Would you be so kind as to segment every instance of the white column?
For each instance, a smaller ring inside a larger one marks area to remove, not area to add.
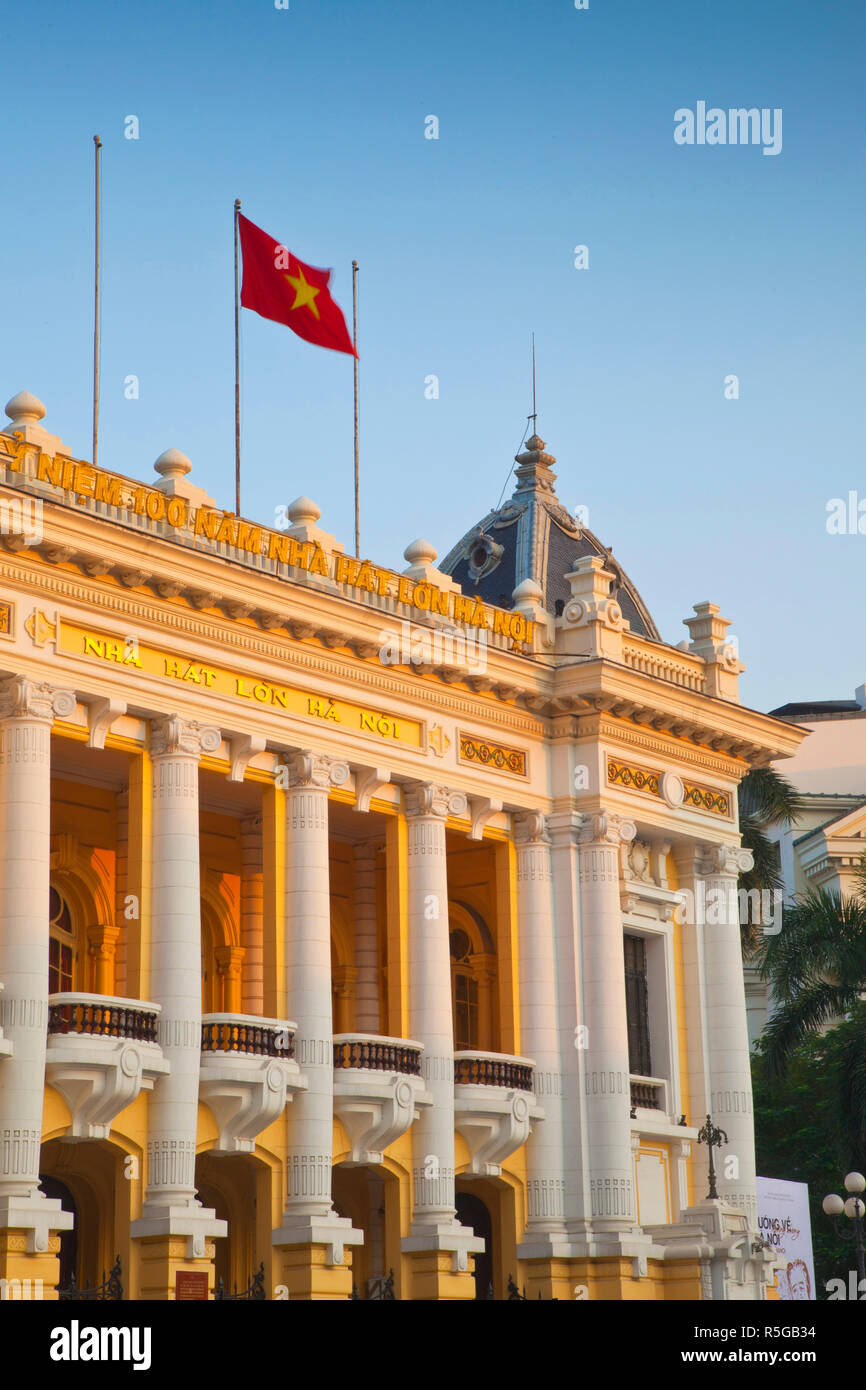
[[[367,841],[356,844],[354,848],[354,919],[356,980],[355,997],[355,1027],[358,1032],[378,1034],[380,1030],[379,999],[378,931],[376,893],[376,854],[375,843]]]
[[[0,1029],[14,1050],[0,1065],[0,1228],[25,1229],[30,1253],[48,1250],[49,1232],[72,1228],[72,1215],[61,1211],[59,1201],[48,1199],[38,1190],[48,1011],[50,827],[50,735],[54,715],[68,716],[75,710],[75,694],[16,675],[0,682],[0,979],[5,987],[0,999]]]
[[[564,1234],[564,1180],[562,1038],[557,992],[550,837],[545,816],[535,811],[514,815],[513,825],[517,864],[517,894],[522,1051],[535,1062],[534,1090],[544,1110],[544,1122],[534,1125],[526,1145],[527,1175],[527,1227],[525,1243],[541,1235],[543,1245],[551,1243],[544,1238],[552,1233]],[[530,1258],[528,1244],[522,1258]]]
[[[325,1242],[333,1247],[332,1263],[343,1263],[341,1245],[362,1243],[363,1236],[333,1212],[331,1194],[333,1143],[333,1052],[328,804],[329,786],[346,784],[350,775],[348,764],[310,750],[287,756],[285,940],[288,1016],[296,1025],[295,1056],[309,1087],[296,1095],[288,1112],[287,1197],[282,1230],[274,1232],[273,1241],[278,1245]]]
[[[263,1011],[263,872],[262,817],[256,816],[243,821],[241,827],[241,943],[244,948],[242,1010],[246,1014],[261,1015]]]
[[[468,1269],[467,1252],[482,1251],[485,1244],[456,1220],[454,1165],[454,1058],[445,823],[448,815],[465,815],[467,798],[435,783],[409,782],[404,788],[408,830],[408,962],[410,1035],[423,1044],[422,1078],[433,1103],[422,1110],[413,1127],[413,1216],[410,1236],[402,1242],[405,1251],[454,1250],[456,1270]]]
[[[585,1075],[592,1224],[595,1232],[627,1232],[637,1223],[631,1143],[629,1063],[620,887],[620,844],[635,837],[635,825],[609,812],[587,815],[579,834],[580,860],[580,906],[581,986],[584,1015],[588,1031]]]
[[[723,844],[710,845],[695,865],[704,885],[703,924],[705,976],[706,1026],[710,1088],[710,1111],[713,1120],[727,1135],[727,1143],[713,1153],[719,1198],[747,1213],[751,1228],[757,1230],[754,1130],[751,1075],[737,891],[738,874],[752,867],[752,852]],[[725,1177],[726,1160],[736,1159],[736,1176]],[[695,1116],[692,1123],[703,1124],[704,1115]]]
[[[141,1218],[131,1226],[134,1237],[168,1234],[189,1236],[189,1257],[203,1257],[205,1237],[226,1235],[226,1224],[196,1200],[195,1169],[201,1038],[201,952],[198,769],[201,752],[214,752],[221,742],[220,731],[173,715],[152,720],[150,749],[153,769],[150,996],[161,1008],[157,1038],[172,1070],[157,1083],[148,1107],[147,1182]]]

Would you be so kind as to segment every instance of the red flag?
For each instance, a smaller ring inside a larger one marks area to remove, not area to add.
[[[302,338],[316,345],[357,356],[342,312],[329,293],[331,271],[314,268],[300,261],[285,247],[239,213],[238,220],[243,261],[241,304],[266,318],[286,325]]]

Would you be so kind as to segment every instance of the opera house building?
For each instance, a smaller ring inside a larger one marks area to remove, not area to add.
[[[416,539],[399,573],[346,552],[308,496],[288,504],[282,527],[261,526],[215,505],[178,449],[161,454],[148,481],[76,460],[44,425],[45,407],[25,391],[8,402],[0,456],[0,1281],[50,1300],[78,1289],[141,1301],[243,1296],[276,1299],[763,1300],[773,1279],[773,1257],[758,1240],[749,1050],[737,911],[702,912],[709,895],[730,903],[750,856],[739,845],[736,786],[748,769],[794,753],[803,730],[739,704],[740,663],[716,604],[695,604],[678,646],[663,641],[637,589],[610,551],[556,499],[554,460],[536,434],[518,457],[512,498],[440,549]],[[698,1140],[708,1114],[726,1137],[716,1148]]]

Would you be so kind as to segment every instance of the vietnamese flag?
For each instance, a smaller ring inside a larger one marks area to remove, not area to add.
[[[314,268],[300,261],[280,243],[239,213],[238,220],[243,261],[241,304],[266,318],[288,326],[300,337],[316,345],[357,356],[342,312],[329,293],[331,271]]]

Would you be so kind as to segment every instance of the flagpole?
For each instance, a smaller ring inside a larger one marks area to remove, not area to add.
[[[353,281],[353,345],[355,350],[354,363],[354,464],[355,542],[355,556],[360,559],[359,508],[359,405],[357,339],[357,298],[358,262],[354,259],[352,263]]]
[[[102,143],[99,135],[93,136],[95,163],[95,249],[94,272],[94,324],[93,347],[93,400],[92,423],[92,466],[97,467],[98,443],[99,374],[100,328],[99,318],[100,306],[100,203],[101,199],[100,176],[100,154]]]
[[[240,488],[241,466],[240,441],[240,393],[239,370],[239,263],[238,232],[238,219],[242,201],[238,199],[234,202],[234,301],[235,351],[235,470],[236,492],[236,514],[240,517],[241,509]]]

